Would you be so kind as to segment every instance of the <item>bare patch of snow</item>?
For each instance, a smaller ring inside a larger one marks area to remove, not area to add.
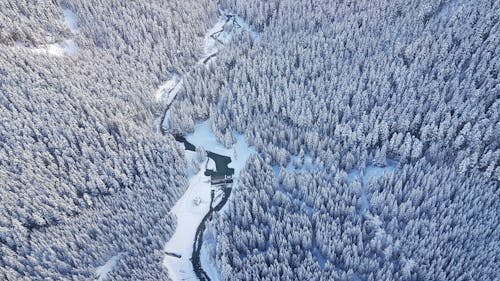
[[[98,276],[98,277],[97,281],[104,281],[108,273],[112,271],[118,261],[121,257],[121,256],[125,254],[125,252],[121,252],[113,256],[103,265],[96,268],[96,272]]]
[[[74,12],[67,8],[63,8],[63,13],[64,21],[72,33],[77,33],[79,30],[78,25],[78,21],[76,16],[74,13]]]
[[[182,89],[183,83],[182,77],[178,76],[179,75],[174,75],[171,79],[164,83],[160,85],[160,86],[155,93],[155,97],[157,102],[162,102],[166,108],[161,120],[157,122],[159,124],[158,129],[163,128],[168,129],[170,120],[170,106],[180,89]]]
[[[254,149],[250,147],[246,141],[244,136],[240,134],[234,133],[235,139],[236,141],[231,148],[227,148],[217,141],[216,137],[213,132],[211,126],[211,119],[207,119],[206,121],[196,124],[194,132],[186,136],[186,139],[196,147],[201,146],[205,148],[205,150],[211,151],[218,154],[228,156],[232,158],[228,166],[235,169],[234,179],[238,176],[239,172],[243,169],[246,162],[251,154],[255,153]]]
[[[36,48],[30,48],[22,46],[21,48],[24,48],[29,50],[37,54],[56,56],[72,55],[77,53],[79,49],[76,43],[73,39],[67,39],[62,42],[44,45],[41,46]]]
[[[380,167],[372,165],[366,167],[364,174],[361,180],[364,185],[368,184],[371,179],[379,177],[385,174],[386,173],[393,173],[396,167],[396,162],[394,161],[388,161],[388,165],[384,166],[385,167]],[[360,172],[356,169],[351,171],[348,174],[348,183],[352,182],[360,177]]]
[[[287,164],[286,169],[287,172],[310,172],[316,170],[317,170],[321,167],[318,164],[314,163],[313,158],[308,155],[303,156],[305,157],[293,156],[291,157],[291,161]]]
[[[214,160],[210,158],[208,158],[208,163],[207,161],[206,169],[214,170],[216,169],[216,165]]]
[[[28,47],[21,43],[17,42],[14,46],[14,48],[31,51],[36,54],[52,56],[61,57],[67,55],[73,55],[79,52],[79,47],[75,40],[70,38],[63,41],[49,44],[42,45],[35,47]],[[64,21],[72,33],[74,34],[78,32],[78,28],[76,16],[70,9],[63,8],[63,15]]]
[[[157,101],[162,101],[165,105],[170,105],[173,100],[181,88],[183,83],[182,78],[177,75],[174,75],[171,79],[161,85],[155,93],[155,97]]]

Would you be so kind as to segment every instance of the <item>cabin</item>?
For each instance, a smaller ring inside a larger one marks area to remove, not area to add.
[[[232,176],[225,175],[221,176],[217,176],[213,175],[211,177],[211,185],[214,186],[221,185],[225,185],[233,182],[233,180]]]

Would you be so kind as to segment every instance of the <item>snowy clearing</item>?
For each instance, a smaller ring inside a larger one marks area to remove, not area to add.
[[[198,228],[206,214],[210,211],[211,193],[213,189],[215,193],[214,203],[221,199],[216,196],[221,195],[218,188],[210,186],[210,177],[204,175],[206,168],[213,170],[216,166],[214,161],[210,159],[204,163],[195,153],[186,151],[186,156],[188,163],[189,188],[170,211],[177,217],[177,227],[172,237],[165,245],[166,254],[163,263],[167,267],[171,280],[181,280],[196,277],[190,258],[191,258]],[[236,142],[230,150],[218,143],[211,127],[211,120],[209,119],[196,125],[194,132],[185,138],[196,147],[200,147],[218,154],[231,157],[231,161],[227,167],[234,169],[234,178],[233,188],[237,187],[237,178],[239,173],[243,168],[248,158],[255,151],[249,147],[243,136],[238,134],[235,135]],[[237,17],[223,14],[218,21],[205,35],[204,53],[200,63],[207,63],[219,50],[219,45],[226,43],[231,39],[234,27],[242,27],[250,31],[249,26]],[[183,84],[182,76],[175,75],[172,79],[161,85],[155,94],[156,99],[166,104],[163,120],[159,121],[160,128],[168,128],[170,116],[170,106]],[[209,266],[208,275],[213,276],[217,271],[214,266]],[[207,261],[206,256],[200,259]],[[230,22],[230,18],[235,19]]]
[[[73,39],[67,39],[62,42],[58,43],[49,44],[40,46],[36,48],[31,48],[20,45],[17,46],[24,49],[28,49],[34,53],[37,54],[56,56],[73,55],[77,53],[79,49],[78,45],[76,43]]]
[[[308,155],[303,156],[305,157],[293,156],[292,156],[290,161],[289,162],[286,167],[286,171],[289,172],[309,172],[317,170],[321,167],[320,166],[314,162],[312,157]]]
[[[167,254],[164,259],[164,264],[168,269],[170,276],[173,280],[182,280],[186,278],[196,277],[190,260],[191,257],[196,231],[203,218],[208,212],[210,208],[210,202],[211,192],[210,177],[204,175],[205,169],[201,169],[198,173],[191,177],[189,181],[189,186],[187,190],[174,206],[171,212],[177,217],[177,226],[173,235],[165,246],[165,252],[176,254],[181,258]]]
[[[111,272],[118,261],[121,257],[121,256],[125,254],[125,252],[121,252],[113,256],[103,265],[96,268],[96,272],[98,276],[98,277],[97,281],[104,281],[108,273]]]
[[[382,176],[385,173],[392,173],[396,168],[396,166],[397,162],[393,161],[388,161],[388,165],[383,167],[380,167],[372,165],[366,167],[362,180],[363,185],[364,185],[368,184],[371,179],[374,178]],[[352,182],[360,177],[360,172],[356,169],[348,173],[348,183]]]
[[[183,86],[183,82],[182,77],[178,76],[179,75],[174,75],[171,79],[161,85],[155,93],[156,101],[164,103],[165,109],[163,116],[156,122],[158,125],[158,131],[169,128],[170,116],[170,106],[177,94]]]
[[[63,8],[63,13],[64,21],[72,33],[77,33],[79,30],[78,25],[78,21],[75,14],[71,10],[67,8]]]

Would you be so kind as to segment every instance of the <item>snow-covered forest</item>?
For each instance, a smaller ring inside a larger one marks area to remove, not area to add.
[[[182,218],[172,214],[172,208],[189,187],[190,167],[183,150],[169,134],[161,135],[157,126],[167,126],[172,134],[187,135],[208,118],[217,140],[228,148],[235,146],[238,132],[255,151],[239,174],[227,204],[206,225],[203,264],[223,280],[498,280],[500,247],[500,85],[498,75],[500,67],[500,2],[493,0],[359,1],[229,0],[105,1],[93,0],[0,0],[0,280],[172,280],[173,276],[164,265],[164,248]],[[204,45],[207,32],[217,23],[221,12],[237,15],[247,26],[219,44],[214,53]],[[158,93],[175,86],[175,95],[161,99]],[[161,120],[167,101],[169,118]]]
[[[162,265],[164,244],[175,228],[175,218],[169,215],[169,210],[186,189],[185,162],[182,152],[171,137],[157,135],[153,123],[163,108],[155,100],[154,91],[175,72],[183,72],[185,67],[195,63],[204,31],[217,20],[216,3],[204,1],[0,1],[0,280],[95,280],[101,272],[99,268],[118,255],[114,269],[107,273],[108,280],[168,280],[168,272]],[[57,55],[35,51],[71,38],[78,47],[78,53]],[[73,14],[73,22],[68,21],[67,10]]]
[[[500,9],[499,1],[302,1],[223,1],[223,7],[241,16],[260,32],[258,42],[245,33],[225,47],[224,52],[209,68],[200,67],[185,79],[186,89],[171,116],[171,122],[188,131],[194,120],[210,116],[215,123],[220,140],[229,145],[232,129],[244,133],[260,154],[249,162],[241,184],[227,208],[211,225],[211,235],[217,241],[210,251],[223,279],[234,280],[492,280],[499,278],[498,263],[500,236],[499,224],[500,88],[498,79],[500,38],[498,17]],[[395,165],[393,172],[362,180],[369,168]]]

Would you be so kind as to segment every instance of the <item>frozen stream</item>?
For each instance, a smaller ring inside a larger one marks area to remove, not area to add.
[[[186,158],[188,162],[189,185],[186,191],[170,211],[177,219],[177,225],[174,234],[166,244],[164,249],[166,254],[163,263],[168,269],[170,278],[174,280],[214,280],[218,279],[216,269],[206,256],[200,254],[204,239],[203,235],[206,224],[212,217],[213,212],[220,211],[229,198],[232,189],[237,186],[239,173],[243,168],[250,155],[255,152],[248,146],[243,136],[233,133],[236,141],[230,149],[226,148],[218,142],[211,129],[211,121],[210,119],[196,125],[193,133],[186,136],[174,136],[176,140],[184,145]],[[219,53],[221,47],[230,40],[234,32],[245,30],[251,33],[255,39],[259,36],[238,16],[229,14],[222,11],[219,21],[206,33],[203,53],[199,63],[206,65],[215,59]],[[156,94],[157,99],[166,105],[162,116],[158,121],[158,131],[164,134],[169,134],[170,108],[178,93],[183,88],[183,76],[175,74],[170,80],[161,85]],[[198,147],[202,147],[206,151],[207,159],[194,150]],[[207,270],[202,269],[202,264]]]

